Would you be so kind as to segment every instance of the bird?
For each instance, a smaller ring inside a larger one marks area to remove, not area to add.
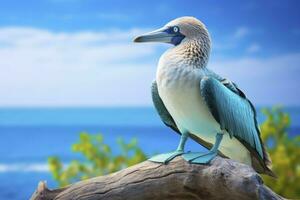
[[[276,177],[275,173],[271,170],[271,160],[262,141],[256,115],[256,111],[253,105],[240,88],[233,82],[217,74],[208,67],[208,63],[211,50],[211,37],[204,23],[194,17],[189,16],[185,16],[174,19],[162,27],[154,31],[135,37],[133,41],[138,43],[147,42],[159,42],[173,45],[163,53],[160,58],[157,67],[156,76],[151,88],[153,104],[155,108],[164,124],[180,134],[180,140],[177,149],[171,152],[157,155],[149,159],[150,161],[162,163],[166,164],[176,157],[181,155],[188,163],[201,164],[207,164],[218,155],[235,160],[253,167],[253,169],[259,173],[271,176]],[[191,138],[209,150],[207,152],[185,152],[185,145],[188,138]]]

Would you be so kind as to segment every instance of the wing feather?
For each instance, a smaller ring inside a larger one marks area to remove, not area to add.
[[[222,128],[227,130],[231,137],[233,136],[242,139],[258,152],[262,159],[263,158],[262,145],[259,139],[259,133],[257,132],[254,113],[251,106],[247,100],[237,95],[217,80],[213,78],[206,77],[201,80],[200,87],[201,94],[209,108],[212,112],[214,117],[217,118]]]
[[[203,97],[212,114],[216,120],[220,125],[222,129],[226,130],[231,136],[237,138],[250,152],[253,157],[255,157],[255,162],[261,163],[261,166],[257,166],[257,169],[263,167],[263,170],[259,170],[260,172],[264,172],[274,177],[274,173],[268,168],[271,162],[262,142],[260,135],[260,132],[256,118],[256,113],[254,108],[252,104],[246,97],[244,93],[234,84],[230,82],[221,83],[220,81],[212,77],[206,77],[201,80],[200,85],[201,96]]]

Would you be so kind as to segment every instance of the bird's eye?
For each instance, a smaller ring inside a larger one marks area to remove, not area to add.
[[[173,30],[176,34],[179,30],[179,29],[176,25],[174,28],[173,26]]]

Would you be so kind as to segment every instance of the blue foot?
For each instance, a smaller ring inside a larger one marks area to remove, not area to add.
[[[175,152],[166,153],[157,155],[149,159],[151,161],[155,162],[164,163],[166,164],[173,159],[178,156],[182,155],[183,153],[183,151],[173,151]]]
[[[204,153],[188,153],[183,155],[183,158],[187,161],[191,163],[200,164],[206,164],[210,162],[210,161],[218,155],[216,154],[218,153],[210,151],[212,152]]]

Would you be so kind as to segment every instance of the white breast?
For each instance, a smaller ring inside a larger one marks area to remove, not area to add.
[[[159,94],[165,104],[166,107],[174,119],[180,131],[188,131],[192,133],[198,133],[200,134],[209,141],[214,141],[214,138],[217,131],[220,131],[219,125],[214,119],[207,107],[201,96],[200,91],[200,74],[190,67],[182,65],[178,65],[170,67],[166,67],[166,65],[159,65],[157,73],[157,81]]]
[[[210,143],[214,143],[216,134],[218,133],[222,133],[219,123],[213,117],[201,96],[200,87],[201,73],[199,69],[195,69],[190,66],[186,66],[183,64],[177,63],[175,66],[174,63],[166,63],[164,59],[161,59],[157,70],[156,79],[158,86],[158,91],[167,109],[173,118],[177,126],[181,132],[189,132]],[[251,164],[251,159],[248,150],[235,138],[231,139],[228,133],[225,132],[220,148],[221,152],[229,157],[240,161],[246,164]]]

